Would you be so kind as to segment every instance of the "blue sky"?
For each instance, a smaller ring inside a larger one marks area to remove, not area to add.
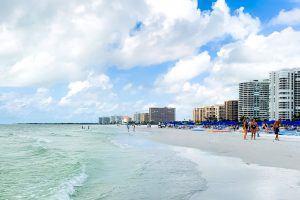
[[[103,3],[97,0],[84,2],[70,1],[62,3],[58,1],[47,1],[40,3],[30,0],[26,3],[5,0],[0,11],[0,77],[0,123],[37,122],[97,122],[97,117],[109,115],[131,115],[136,112],[145,112],[151,106],[173,106],[177,108],[177,120],[191,119],[193,107],[211,104],[221,104],[224,100],[237,99],[237,83],[246,80],[267,78],[270,71],[285,68],[300,67],[300,31],[300,1],[267,0],[263,1],[253,0],[236,1],[232,0],[205,1],[167,0],[158,1],[152,0],[146,1],[130,0],[122,2],[115,0]]]

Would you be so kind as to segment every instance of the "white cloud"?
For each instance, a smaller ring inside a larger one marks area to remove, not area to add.
[[[71,82],[69,85],[69,90],[67,94],[63,97],[62,97],[58,103],[58,105],[64,107],[68,107],[75,110],[73,111],[78,114],[81,113],[85,114],[86,113],[94,113],[94,116],[98,112],[106,112],[114,110],[117,104],[116,99],[116,94],[112,90],[113,85],[112,85],[108,76],[103,74],[99,75],[90,75],[87,80],[81,81]]]
[[[183,83],[198,76],[202,73],[209,69],[210,65],[210,57],[207,52],[206,52],[201,53],[201,54],[183,59],[178,61],[167,73],[156,81],[156,83],[157,89],[162,90],[166,92],[176,92],[178,88],[181,88]]]
[[[299,8],[295,8],[293,9],[288,11],[284,10],[281,10],[279,14],[274,18],[271,20],[271,24],[276,25],[290,25],[288,26],[299,25],[300,23],[300,10]]]
[[[25,113],[29,113],[30,114],[36,110],[45,111],[49,111],[53,105],[54,102],[52,97],[50,95],[48,89],[44,88],[38,88],[34,94],[32,95],[23,95],[12,92],[4,93],[0,94],[0,110],[13,114],[16,114],[21,115]]]
[[[29,0],[24,3],[4,0],[0,12],[0,65],[0,86],[48,86],[58,81],[76,81],[84,79],[92,71],[103,73],[108,66],[114,66],[125,68],[155,64],[177,59],[194,54],[198,47],[217,38],[229,35],[236,39],[241,39],[252,33],[256,33],[260,28],[260,21],[244,13],[242,9],[237,10],[235,15],[230,15],[229,9],[224,0],[218,0],[211,12],[202,12],[197,9],[197,1],[177,0],[164,0],[160,1],[154,0],[134,0],[120,1],[116,0],[106,1],[99,0],[77,1],[39,1]],[[142,27],[133,34],[130,34],[137,22],[142,22]]]
[[[169,82],[163,81],[165,83],[164,88],[174,88],[176,85],[176,89],[171,90],[175,96],[172,102],[177,107],[178,114],[183,117],[191,116],[191,110],[193,107],[210,104],[221,103],[225,100],[238,98],[238,83],[256,79],[264,79],[268,78],[271,71],[287,68],[300,68],[300,32],[288,27],[280,32],[275,32],[267,36],[254,34],[244,39],[223,46],[218,53],[216,58],[212,59],[208,65],[212,67],[206,69],[208,74],[202,83],[192,83],[191,80],[195,76],[187,76],[181,79],[175,76],[171,76],[174,80]],[[176,71],[177,64],[162,77],[168,77],[172,71]],[[156,89],[161,89],[159,82],[155,82]],[[166,93],[170,92],[170,90],[159,90]],[[197,65],[195,60],[189,60]],[[189,71],[188,66],[185,70]],[[199,76],[199,73],[194,74]],[[181,63],[182,61],[177,62]]]
[[[117,63],[122,67],[129,68],[136,65],[146,65],[158,63],[170,60],[176,60],[193,54],[198,47],[203,45],[212,40],[229,35],[236,39],[241,39],[252,33],[258,32],[260,28],[260,21],[243,12],[243,8],[236,11],[234,16],[230,15],[230,11],[224,0],[218,0],[215,4],[211,12],[207,11],[203,12],[197,10],[197,1],[178,0],[174,1],[170,0],[161,1],[171,6],[166,8],[160,1],[150,0],[150,11],[148,15],[144,16],[143,21],[144,26],[140,32],[132,37],[127,37],[120,49],[120,63]],[[176,16],[177,8],[176,4],[180,6],[181,10]]]
[[[211,76],[205,81],[212,83],[218,81],[224,84],[236,84],[241,81],[268,78],[269,72],[273,70],[278,70],[284,68],[291,68],[300,67],[300,59],[299,55],[300,51],[300,32],[296,31],[291,28],[287,28],[279,32],[275,32],[267,36],[259,35],[252,35],[243,41],[233,43],[226,45],[219,51],[218,56],[214,61]]]

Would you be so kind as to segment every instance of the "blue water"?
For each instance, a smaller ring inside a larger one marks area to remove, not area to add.
[[[197,196],[207,189],[206,181],[201,175],[196,164],[179,156],[167,146],[153,143],[146,140],[136,134],[128,134],[125,129],[117,127],[92,126],[88,129],[83,129],[78,125],[1,125],[0,130],[0,199],[73,199],[118,199],[122,200],[131,199],[198,199]]]
[[[280,130],[279,134],[281,135],[294,136],[300,136],[300,132],[294,131],[292,131]]]

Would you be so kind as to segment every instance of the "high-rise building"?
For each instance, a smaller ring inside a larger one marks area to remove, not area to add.
[[[270,94],[269,109],[270,119],[274,119],[273,120],[281,118],[283,120],[292,120],[294,115],[300,115],[300,69],[292,69],[290,70],[285,70],[275,71],[270,73]]]
[[[106,124],[110,124],[110,117],[102,117],[102,123],[100,123],[105,125]]]
[[[268,79],[261,81],[255,80],[247,82],[240,83],[239,86],[239,92],[238,113],[239,120],[242,116],[248,118],[258,118],[262,120],[270,118],[269,117],[269,80]]]
[[[150,121],[155,123],[162,122],[168,122],[175,121],[176,116],[175,118],[176,112],[175,114],[176,109],[175,108],[161,107],[163,108],[155,107],[151,107],[153,108],[149,108],[149,115]]]
[[[238,100],[229,100],[224,102],[225,108],[225,120],[234,121],[238,121]]]
[[[103,117],[99,117],[99,124],[102,124]]]
[[[148,123],[149,121],[149,113],[140,113],[140,123]]]

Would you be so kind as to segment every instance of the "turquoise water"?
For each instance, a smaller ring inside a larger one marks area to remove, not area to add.
[[[88,129],[83,129],[78,125],[0,125],[0,199],[75,199],[160,199],[197,199],[197,195],[207,189],[206,182],[197,168],[196,164],[179,156],[166,146],[156,144],[145,140],[137,135],[131,135],[127,133],[125,128],[97,126],[92,126]]]

